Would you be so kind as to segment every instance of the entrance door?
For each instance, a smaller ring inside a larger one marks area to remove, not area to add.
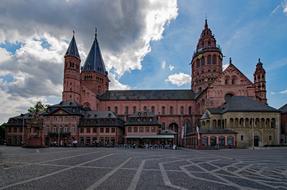
[[[259,136],[254,136],[254,146],[257,147],[259,146]]]

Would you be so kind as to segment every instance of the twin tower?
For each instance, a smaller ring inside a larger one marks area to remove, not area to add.
[[[105,68],[105,66],[97,39],[97,33],[95,33],[95,38],[92,45],[83,67],[80,66],[81,60],[76,43],[75,37],[73,36],[66,53],[64,57],[64,80],[62,98],[63,101],[73,101],[85,106],[96,109],[97,99],[97,95],[101,95],[109,89],[109,84],[108,73]]]

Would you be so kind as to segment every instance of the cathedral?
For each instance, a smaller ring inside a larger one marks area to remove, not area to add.
[[[7,142],[11,144],[24,143],[34,138],[39,138],[38,143],[48,146],[55,145],[66,145],[76,142],[82,146],[101,145],[132,144],[137,146],[174,144],[180,146],[195,148],[222,147],[247,147],[280,144],[280,111],[267,105],[266,93],[266,74],[260,59],[254,66],[254,78],[251,82],[232,62],[230,58],[228,67],[224,71],[222,66],[223,54],[206,20],[191,60],[192,80],[190,89],[180,90],[109,90],[109,75],[106,69],[96,34],[90,50],[86,59],[83,64],[77,48],[76,40],[74,34],[64,57],[64,72],[62,100],[59,104],[49,106],[46,112],[41,114],[41,128],[29,127],[32,116],[28,114],[8,119],[7,128]],[[21,125],[29,128],[24,133]]]

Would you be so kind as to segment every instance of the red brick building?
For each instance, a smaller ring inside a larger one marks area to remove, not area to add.
[[[77,47],[75,36],[73,36],[66,53],[64,57],[64,76],[63,85],[62,102],[58,105],[51,106],[44,118],[43,124],[46,136],[50,133],[59,133],[58,129],[62,130],[69,129],[69,135],[62,139],[63,142],[75,139],[84,144],[92,144],[93,142],[114,143],[132,142],[143,143],[139,136],[146,137],[146,143],[160,143],[164,141],[161,137],[162,133],[167,132],[172,138],[166,141],[182,146],[189,142],[184,139],[187,135],[195,132],[196,126],[200,125],[199,120],[207,108],[217,108],[221,106],[225,103],[226,98],[234,96],[245,96],[263,104],[267,104],[266,91],[265,71],[259,58],[254,75],[254,81],[249,80],[231,61],[228,67],[223,72],[222,67],[223,54],[206,20],[204,26],[191,61],[192,77],[192,85],[191,89],[179,90],[109,90],[109,76],[104,64],[96,34],[88,55],[82,67],[81,66],[81,59]],[[142,115],[134,121],[138,122],[131,124],[132,119],[138,117],[139,112],[141,114],[151,114],[153,124],[149,123],[143,124],[142,121],[146,119]],[[121,119],[122,125],[110,125],[108,120],[111,119],[107,114],[102,114],[102,112],[111,114],[110,116],[120,124]],[[106,116],[103,118],[98,118],[93,116],[93,114]],[[96,122],[101,119],[107,122],[100,124]],[[87,114],[92,115],[96,121],[88,117]],[[59,135],[54,134],[54,138],[59,139]],[[150,140],[153,138],[159,138],[156,140]]]

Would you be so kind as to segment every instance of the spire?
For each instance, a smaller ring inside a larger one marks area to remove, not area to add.
[[[80,59],[80,58],[76,42],[75,38],[74,36],[75,32],[73,29],[73,36],[68,48],[66,52],[65,56],[72,56],[76,57]]]
[[[232,64],[232,58],[230,56],[229,60],[229,64]]]
[[[262,63],[260,58],[258,58],[258,62],[257,65],[261,65],[262,67],[263,63]]]
[[[95,27],[95,38],[97,38],[97,27]]]
[[[106,70],[105,68],[104,61],[103,61],[100,49],[97,39],[97,29],[95,29],[95,38],[94,40],[91,48],[88,55],[83,67],[82,66],[82,71],[95,71],[104,74],[106,74]]]
[[[209,28],[208,27],[207,17],[205,20],[205,29]]]

